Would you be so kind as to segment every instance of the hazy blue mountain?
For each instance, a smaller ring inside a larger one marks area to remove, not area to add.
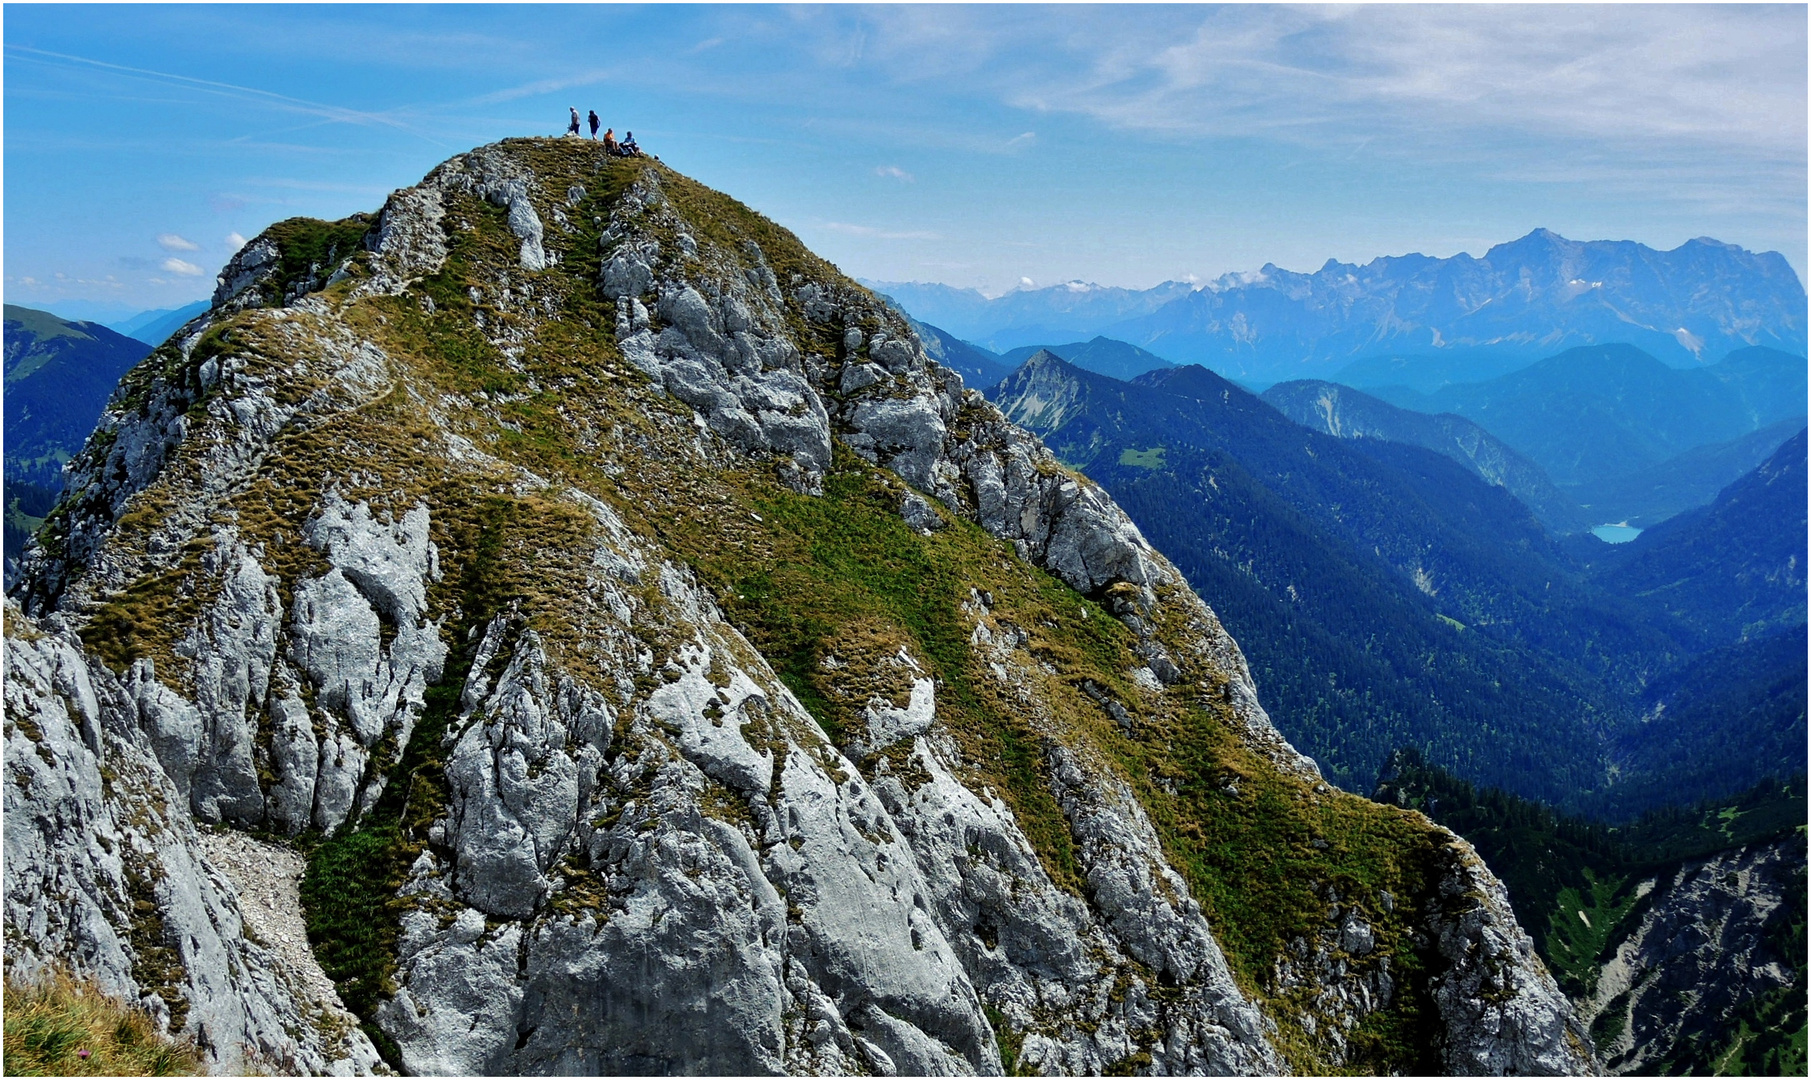
[[[1807,504],[1807,440],[1803,429],[1757,468],[1723,490],[1712,504],[1685,512],[1648,530],[1601,561],[1596,570],[1598,580],[1607,587],[1657,606],[1699,630],[1710,644],[1723,644],[1766,635],[1806,621]]]
[[[1399,408],[1356,390],[1333,383],[1301,379],[1272,386],[1260,396],[1295,422],[1341,439],[1389,441],[1419,446],[1454,460],[1485,481],[1509,491],[1555,533],[1578,533],[1595,524],[1573,500],[1558,490],[1540,467],[1467,419],[1450,413],[1430,415]]]
[[[1074,281],[1049,287],[1017,289],[991,299],[976,290],[924,283],[877,282],[865,280],[861,283],[889,297],[903,312],[997,352],[1043,342],[1084,340],[1098,334],[1105,326],[1154,311],[1173,300],[1188,294],[1194,287],[1184,282],[1169,281],[1143,291]]]
[[[4,333],[5,477],[60,488],[62,467],[87,439],[120,377],[151,351],[148,345],[92,322],[67,322],[50,313],[12,305],[4,305]]]
[[[1646,715],[1642,723],[1628,727],[1618,736],[1612,751],[1624,780],[1612,794],[1616,806],[1634,811],[1675,802],[1679,791],[1690,790],[1714,798],[1742,791],[1767,776],[1805,776],[1807,765],[1807,628],[1802,622],[1780,632],[1730,645],[1695,657],[1653,682],[1644,696]]]
[[[1485,381],[1528,366],[1531,361],[1519,353],[1497,351],[1489,348],[1475,349],[1456,348],[1432,353],[1391,353],[1364,357],[1343,366],[1329,378],[1330,382],[1363,390],[1381,387],[1406,388],[1426,395],[1452,383]]]
[[[907,317],[930,357],[945,366],[960,373],[968,387],[984,390],[1007,376],[1015,365],[1003,362],[999,356],[990,351],[960,339],[936,326]]]
[[[1079,368],[1112,378],[1128,381],[1148,371],[1176,366],[1166,359],[1127,343],[1103,337],[1096,337],[1090,341],[1048,346],[1026,346],[1008,351],[1000,357],[1013,370],[1044,349]]]
[[[1266,265],[1257,275],[1227,279],[1099,331],[1185,363],[1200,363],[1227,375],[1265,382],[1332,375],[1361,358],[1451,354],[1477,365],[1463,382],[1499,374],[1507,364],[1529,363],[1573,346],[1629,342],[1673,365],[1695,365],[1745,346],[1761,345],[1804,355],[1806,298],[1803,285],[1780,254],[1751,252],[1702,237],[1665,252],[1627,241],[1575,242],[1542,228],[1475,258],[1465,253],[1444,259],[1415,254],[1377,259],[1362,266],[1331,261],[1310,275]],[[1410,385],[1430,381],[1413,372],[1401,380]],[[1457,373],[1444,372],[1432,382],[1454,381]]]
[[[133,336],[134,331],[153,323],[157,322],[176,312],[179,308],[160,308],[140,311],[126,318],[110,320],[103,325],[124,336]]]
[[[209,309],[210,301],[200,300],[188,305],[171,309],[158,309],[142,312],[128,319],[107,324],[109,328],[120,334],[131,337],[154,347],[161,344],[188,322]]]
[[[1395,405],[1427,413],[1452,412],[1471,420],[1540,465],[1560,488],[1623,477],[1658,464],[1695,447],[1734,439],[1775,423],[1803,415],[1806,396],[1806,361],[1790,354],[1764,349],[1742,350],[1709,367],[1686,370],[1672,368],[1634,346],[1615,344],[1571,349],[1487,382],[1447,385],[1429,395],[1397,387],[1374,388],[1370,393]]]
[[[127,320],[142,312],[134,307],[115,302],[96,301],[72,299],[59,299],[50,304],[57,309],[54,313],[60,318],[73,323],[92,322],[111,327],[112,323]],[[49,310],[47,307],[34,310]]]
[[[1683,511],[1712,502],[1723,488],[1759,465],[1806,424],[1801,416],[1775,423],[1733,440],[1696,447],[1661,463],[1629,474],[1575,487],[1568,492],[1596,523],[1623,522],[1646,529]]]
[[[859,282],[877,293],[911,318],[943,327],[958,335],[971,335],[975,327],[986,322],[983,314],[989,307],[991,300],[977,289],[956,287],[937,283],[907,282],[885,282],[857,278]]]
[[[1807,388],[1807,361],[1804,352],[1795,354],[1764,347],[1753,347],[1732,351],[1720,362],[1704,370],[1748,411],[1750,422],[1757,429],[1779,421],[1804,416]]]
[[[1463,774],[1566,803],[1601,785],[1607,763],[1603,733],[1625,717],[1642,672],[1677,660],[1678,645],[1634,609],[1587,586],[1524,505],[1447,458],[1416,446],[1370,440],[1361,445],[1307,429],[1222,377],[1195,366],[1154,371],[1129,384],[1079,370],[1046,351],[1035,356],[990,393],[1009,417],[1040,434],[1057,454],[1100,482],[1213,605],[1247,653],[1265,703],[1282,730],[1341,784],[1363,787],[1394,748],[1415,744]]]
[[[78,451],[92,431],[121,376],[151,351],[148,345],[92,322],[69,322],[50,313],[13,305],[4,305],[4,477],[6,492],[4,541],[5,579],[10,583],[19,554],[62,490],[62,466]]]

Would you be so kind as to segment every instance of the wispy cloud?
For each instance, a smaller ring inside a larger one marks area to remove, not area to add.
[[[877,166],[874,170],[875,175],[882,177],[895,179],[903,182],[910,183],[915,181],[915,177],[910,173],[895,165]]]
[[[225,242],[229,249],[236,252],[244,247],[248,241],[246,237],[235,231],[227,235]]]
[[[820,41],[802,47],[824,60],[850,48],[860,24],[864,68],[874,78],[935,93],[981,94],[1026,112],[1081,114],[1119,131],[1181,141],[1244,137],[1430,164],[1464,162],[1489,168],[1576,154],[1600,154],[1599,177],[1620,166],[1619,180],[1633,183],[1657,165],[1685,168],[1728,188],[1731,170],[1776,172],[1801,198],[1806,158],[1806,15],[1802,5],[1380,5],[1326,7],[1270,5],[1159,6],[1130,19],[1122,8],[1064,7],[1060,19],[1038,6],[964,7],[937,5],[831,10],[797,17],[799,32]],[[1017,150],[1036,138],[1028,131],[1000,149]]]
[[[6,54],[16,59],[80,66],[187,88],[196,91],[248,101],[255,101],[270,107],[316,116],[333,122],[398,129],[434,144],[438,142],[414,130],[410,124],[392,114],[363,111],[309,100],[252,87],[127,65],[117,64],[76,55],[10,44],[5,47]]]
[[[187,261],[175,258],[164,259],[160,265],[162,269],[168,272],[186,276],[200,276],[203,272],[202,268]]]
[[[1658,146],[1705,151],[1717,149],[1804,165],[1806,123],[1806,21],[1803,7],[1379,5],[1317,9],[1258,5],[1211,9],[1176,8],[1139,20],[1113,19],[1051,44],[1062,65],[991,56],[998,91],[1021,108],[1081,112],[1120,128],[1183,136],[1253,136],[1339,144],[1374,140],[1422,151],[1458,138],[1498,145],[1505,135],[1609,143],[1650,157]],[[1077,37],[1088,41],[1085,56],[1073,52]]]
[[[175,233],[164,233],[157,236],[157,243],[167,251],[198,251],[200,246]]]
[[[621,73],[612,69],[594,68],[536,80],[505,88],[467,99],[466,105],[486,105],[499,104],[561,91],[597,85],[618,77]]]
[[[847,235],[886,240],[939,240],[943,238],[940,233],[919,230],[905,231],[893,231],[870,226],[840,222],[830,221],[822,223],[822,227],[830,231]]]

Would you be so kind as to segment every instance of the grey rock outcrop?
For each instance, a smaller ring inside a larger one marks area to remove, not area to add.
[[[1790,961],[1770,940],[1770,922],[1788,900],[1788,890],[1804,890],[1805,844],[1802,836],[1732,850],[1684,865],[1664,879],[1644,881],[1636,887],[1648,906],[1602,968],[1581,1012],[1587,1021],[1615,1033],[1598,1047],[1612,1074],[1648,1075],[1667,1067],[1669,1049],[1681,1046],[1686,1035],[1717,1041],[1729,1035],[1728,1018],[1743,1003],[1794,981]]]
[[[822,493],[839,455],[864,458],[912,535],[985,543],[1008,573],[1046,571],[1092,601],[1079,617],[1118,620],[1111,672],[1127,700],[1203,702],[1260,770],[1308,799],[1320,776],[1270,725],[1236,642],[1116,505],[925,355],[906,322],[826,269],[808,276],[752,238],[701,228],[646,168],[598,216],[597,331],[615,334],[555,376],[534,367],[535,332],[558,317],[587,177],[550,184],[511,143],[458,156],[386,204],[347,289],[230,311],[268,263],[247,255],[217,312],[235,331],[200,355],[198,337],[167,347],[124,388],[77,468],[61,536],[28,567],[24,598],[48,635],[23,622],[7,653],[8,953],[78,965],[127,995],[153,994],[174,1029],[201,1033],[221,1065],[364,1071],[377,1066],[367,1041],[246,934],[195,823],[344,836],[377,818],[398,840],[394,974],[370,1015],[409,1072],[994,1074],[1009,1065],[1049,1072],[1278,1073],[1278,1023],[1241,983],[1121,762],[1080,736],[1057,673],[979,587],[952,617],[977,657],[975,678],[1022,716],[1065,861],[1048,863],[1013,804],[979,778],[940,675],[900,645],[839,747],[675,551],[603,482],[646,469],[761,471],[805,495]],[[1460,857],[1425,924],[1447,962],[1436,988],[1454,1071],[1582,1069],[1552,1044],[1566,1022],[1488,872]],[[462,339],[496,368],[483,389],[436,369],[380,328],[435,307],[418,283],[481,227],[508,256],[476,283]],[[144,581],[172,583],[164,627],[108,650],[115,677],[74,636]],[[560,472],[495,448],[524,431],[508,408],[552,400],[581,435],[585,466]],[[108,840],[156,855],[158,872],[115,870],[116,850],[56,840],[76,820],[126,820]],[[633,415],[587,414],[567,397],[576,369],[625,396]],[[1346,918],[1333,932],[1345,955],[1365,954],[1368,926]],[[507,551],[491,503],[532,519]],[[1138,733],[1142,716],[1095,686],[1123,731]],[[65,797],[41,773],[89,768]],[[161,929],[134,931],[143,889]],[[374,320],[340,317],[369,300]]]
[[[217,1067],[227,1072],[365,1073],[382,1066],[368,1039],[330,997],[322,999],[319,969],[247,936],[236,888],[211,859],[182,798],[149,743],[146,723],[133,688],[85,659],[78,641],[42,633],[14,607],[7,611],[5,757],[6,948],[8,977],[29,981],[54,968],[73,970],[148,1012],[169,1030],[189,1036]]]
[[[1566,998],[1534,952],[1533,942],[1517,923],[1505,889],[1468,845],[1456,838],[1442,853],[1444,865],[1427,913],[1435,947],[1449,966],[1432,980],[1431,990],[1445,1032],[1440,1057],[1453,1075],[1585,1075],[1599,1071],[1585,1031]]]
[[[227,311],[246,306],[260,306],[263,302],[261,286],[275,276],[281,253],[276,244],[268,238],[259,238],[236,252],[218,277],[211,304],[212,309]]]

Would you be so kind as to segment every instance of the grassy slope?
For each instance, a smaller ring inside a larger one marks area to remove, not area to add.
[[[203,1073],[201,1058],[192,1046],[162,1036],[148,1014],[106,994],[94,985],[59,974],[33,986],[6,980],[4,1034],[4,1073],[10,1076],[145,1076],[196,1075]]]
[[[1079,889],[1067,825],[1048,790],[1038,729],[971,648],[961,605],[972,589],[992,593],[994,615],[1026,630],[1047,726],[1116,767],[1148,807],[1167,851],[1205,908],[1239,981],[1280,1021],[1278,1044],[1298,1071],[1326,1071],[1319,1044],[1297,1020],[1311,1003],[1275,987],[1272,965],[1286,943],[1322,930],[1329,889],[1376,926],[1380,949],[1355,967],[1389,957],[1400,994],[1356,1033],[1349,1071],[1434,1071],[1433,1025],[1414,933],[1441,837],[1417,815],[1287,778],[1243,746],[1218,693],[1146,695],[1124,676],[1134,665],[1131,634],[1099,606],[1018,559],[1010,547],[961,522],[926,538],[898,518],[899,481],[840,450],[822,498],[800,497],[775,481],[766,465],[702,469],[682,452],[691,416],[623,362],[612,339],[613,313],[595,292],[599,220],[643,163],[599,162],[585,146],[539,140],[517,145],[533,159],[547,193],[583,184],[587,195],[567,213],[577,233],[548,232],[561,269],[535,278],[538,298],[556,303],[561,318],[541,324],[512,366],[473,327],[480,310],[493,329],[513,316],[470,291],[521,278],[501,210],[461,198],[447,207],[452,252],[443,270],[418,286],[436,307],[430,316],[416,295],[363,301],[340,314],[394,357],[408,384],[370,406],[280,444],[258,480],[227,507],[285,581],[320,570],[319,557],[292,536],[324,473],[348,478],[343,494],[398,512],[425,498],[446,576],[430,596],[454,640],[509,600],[521,601],[521,627],[540,633],[556,662],[587,673],[585,616],[567,598],[584,595],[591,527],[553,497],[485,494],[418,449],[427,430],[413,393],[438,401],[446,424],[502,459],[603,498],[710,587],[724,609],[834,737],[865,699],[857,674],[903,646],[936,670],[941,718],[964,749],[966,778],[1006,797],[1055,881]],[[350,1004],[365,1016],[393,973],[398,910],[393,890],[445,800],[437,730],[463,671],[457,653],[409,747],[388,748],[391,796],[355,830],[316,840],[305,890],[313,941]],[[744,237],[758,240],[779,279],[836,274],[787,233],[733,201],[654,165],[700,242],[737,252]],[[193,557],[175,572],[117,600],[94,622],[111,640],[89,639],[117,665],[137,654],[165,654],[171,632],[206,594]],[[1079,687],[1087,679],[1107,688],[1141,718],[1128,736]],[[122,523],[128,544],[173,494],[160,483],[139,497],[143,521]],[[802,349],[836,354],[795,309],[788,319]],[[266,347],[241,315],[221,331],[254,356]],[[832,679],[822,664],[832,652],[848,667]]]

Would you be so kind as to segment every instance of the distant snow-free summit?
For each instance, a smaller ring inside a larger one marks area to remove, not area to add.
[[[991,300],[976,291],[913,283],[869,282],[915,317],[996,349],[1038,341],[1056,340],[1048,332],[1057,328],[1079,339],[1100,334],[1137,345],[1177,364],[1199,363],[1229,376],[1258,383],[1332,376],[1354,362],[1392,359],[1401,383],[1424,382],[1422,367],[1440,368],[1439,382],[1489,378],[1573,347],[1617,342],[1634,345],[1674,367],[1714,362],[1737,348],[1759,345],[1803,355],[1806,348],[1806,293],[1785,258],[1699,237],[1665,252],[1631,241],[1574,241],[1542,228],[1491,248],[1481,257],[1390,256],[1359,265],[1330,260],[1311,275],[1266,265],[1255,274],[1227,275],[1201,288],[1171,281],[1146,290],[1060,286],[1015,291]]]

